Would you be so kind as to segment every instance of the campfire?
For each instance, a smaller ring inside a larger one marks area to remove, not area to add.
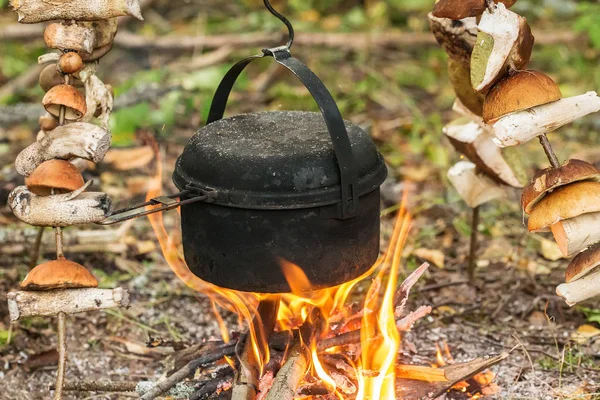
[[[427,270],[428,264],[421,265],[400,284],[398,280],[402,272],[402,253],[411,225],[411,216],[403,205],[397,214],[387,250],[366,274],[336,287],[318,290],[313,288],[307,276],[299,266],[282,259],[281,268],[293,293],[267,294],[235,291],[219,287],[203,281],[191,272],[182,256],[179,229],[166,229],[162,212],[148,215],[166,260],[177,276],[188,286],[211,299],[215,318],[219,323],[221,339],[206,342],[199,357],[143,395],[142,399],[151,399],[170,390],[201,367],[200,387],[191,399],[221,393],[225,398],[240,399],[358,399],[434,398],[448,392],[478,399],[499,390],[493,382],[494,374],[487,368],[507,357],[503,355],[486,359],[478,359],[462,364],[454,363],[447,345],[438,349],[436,360],[429,366],[399,364],[399,355],[402,345],[402,335],[431,312],[431,306],[422,306],[412,311],[405,308],[412,287]],[[244,333],[232,335],[220,312],[234,313]],[[161,192],[162,169],[159,165],[148,200]]]

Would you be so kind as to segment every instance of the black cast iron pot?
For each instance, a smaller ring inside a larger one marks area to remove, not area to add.
[[[368,134],[352,123],[343,121],[335,102],[321,81],[303,64],[291,56],[287,48],[279,48],[241,61],[230,70],[221,83],[215,95],[207,124],[192,137],[177,162],[173,180],[180,190],[208,195],[210,201],[183,205],[181,211],[184,255],[191,271],[200,278],[219,286],[237,290],[266,293],[289,292],[290,288],[281,269],[282,261],[290,262],[301,267],[315,288],[331,287],[358,277],[371,267],[379,255],[379,224],[380,202],[379,188],[387,173],[384,161]],[[268,55],[293,72],[309,90],[319,106],[321,113],[289,111],[276,111],[248,114],[222,119],[229,94],[236,79],[249,61]]]

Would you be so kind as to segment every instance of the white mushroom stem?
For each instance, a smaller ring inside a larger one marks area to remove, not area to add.
[[[556,294],[565,299],[566,303],[571,306],[596,296],[600,295],[600,269],[592,273],[574,281],[567,283],[563,283],[556,288]]]
[[[471,161],[478,163],[479,167],[487,169],[487,173],[492,173],[503,182],[514,187],[523,187],[523,185],[519,180],[510,166],[504,158],[501,149],[492,142],[493,136],[489,129],[486,129],[474,122],[470,122],[465,124],[450,124],[445,126],[443,131],[449,137],[456,141],[464,144],[462,147],[465,155],[478,158],[477,162],[471,158]]]
[[[21,23],[36,23],[53,20],[76,20],[89,21],[102,20],[120,16],[125,16],[129,15],[143,21],[139,0],[74,0],[66,1],[62,0],[58,1],[36,0],[10,0],[10,3],[18,14],[18,21]]]
[[[76,157],[88,160],[97,163],[103,159],[111,144],[111,134],[105,129],[89,123],[79,122],[60,126],[49,132],[42,138],[38,141],[25,148],[17,157],[15,163],[15,167],[18,173],[26,177],[30,175],[39,164],[52,159],[59,159],[68,160]]]
[[[581,95],[562,99],[557,101],[522,111],[506,115],[493,124],[493,128],[495,136],[494,141],[500,147],[516,146],[526,142],[547,132],[553,131],[575,120],[591,113],[600,111],[600,97],[594,91]]]
[[[89,288],[91,289],[66,289],[46,291],[27,291],[11,292],[7,294],[9,311],[11,320],[15,321],[21,318],[35,316],[54,316],[60,313],[71,314],[93,311],[117,307],[129,307],[129,294],[124,288],[106,289]]]
[[[94,74],[93,74],[88,77],[85,77],[85,91],[87,111],[83,118],[83,121],[91,121],[96,114],[98,119],[104,128],[108,129],[109,118],[113,107],[113,96],[103,82]]]
[[[111,207],[111,201],[107,194],[98,192],[81,193],[89,186],[90,181],[77,191],[65,194],[45,196],[39,196],[29,191],[26,186],[19,186],[10,193],[8,203],[15,216],[20,220],[30,225],[41,226],[64,227],[99,222],[103,220],[110,215]]]
[[[468,118],[476,123],[481,126],[486,126],[481,116],[477,115],[471,111],[457,98],[453,104],[452,110],[460,115]]]
[[[582,214],[575,218],[560,221],[550,227],[555,239],[562,253],[566,256],[571,256],[600,241],[600,212]]]
[[[495,199],[505,197],[506,193],[503,187],[484,175],[477,173],[475,164],[467,161],[460,161],[451,168],[448,172],[448,178],[463,200],[472,208],[474,208],[480,205]]]

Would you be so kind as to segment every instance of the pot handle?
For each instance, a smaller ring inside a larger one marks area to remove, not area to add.
[[[213,98],[208,117],[207,124],[217,121],[223,118],[228,99],[234,84],[247,65],[255,60],[269,56],[274,58],[276,62],[285,67],[295,75],[309,91],[319,107],[329,131],[340,172],[341,192],[341,205],[339,205],[338,216],[341,220],[355,216],[358,208],[358,178],[356,163],[344,121],[337,105],[331,94],[320,79],[303,63],[291,55],[288,45],[270,49],[264,49],[262,54],[249,57],[238,62],[227,72],[218,87]]]

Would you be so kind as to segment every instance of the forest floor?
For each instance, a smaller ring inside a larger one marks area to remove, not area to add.
[[[563,282],[567,260],[558,258],[551,236],[527,233],[519,207],[520,193],[514,190],[507,198],[482,207],[476,280],[469,284],[466,272],[471,213],[448,184],[444,173],[458,156],[441,134],[442,125],[453,118],[450,108],[454,97],[447,80],[445,55],[432,43],[426,45],[386,48],[340,48],[298,46],[294,54],[312,66],[332,90],[346,118],[368,130],[384,154],[392,172],[383,192],[382,249],[390,236],[393,212],[402,193],[407,191],[414,222],[406,247],[403,276],[425,260],[433,264],[415,287],[409,301],[410,310],[426,304],[434,307],[431,315],[421,321],[403,338],[402,359],[426,366],[436,361],[436,346],[447,344],[456,362],[510,351],[510,357],[493,368],[501,392],[487,398],[518,399],[600,399],[600,300],[594,299],[570,309],[555,293],[556,286]],[[122,286],[131,292],[131,308],[68,316],[68,379],[155,380],[170,368],[172,352],[220,336],[209,298],[193,291],[176,277],[165,260],[149,222],[145,219],[111,228],[84,227],[66,229],[66,257],[91,269],[104,288]],[[169,178],[177,155],[204,118],[212,91],[229,65],[244,55],[256,53],[258,45],[247,49],[199,49],[179,50],[116,47],[100,65],[102,78],[115,86],[117,96],[133,98],[132,103],[119,109],[113,117],[114,144],[124,150],[113,164],[101,164],[85,173],[85,180],[94,179],[94,188],[109,193],[118,207],[143,199],[157,164],[153,155],[132,153],[155,137],[161,149],[165,193],[176,192]],[[6,301],[0,301],[0,399],[49,399],[48,385],[54,381],[57,359],[55,321],[49,318],[30,318],[10,325]],[[5,205],[7,193],[23,181],[12,168],[16,154],[35,139],[37,115],[25,115],[30,122],[0,125],[0,253],[0,300],[25,277],[36,230],[17,221]],[[316,109],[307,95],[292,79],[265,65],[252,68],[233,97],[228,114],[271,109]],[[562,83],[563,94],[593,90],[583,70],[597,67],[598,51],[570,42],[539,47],[531,67],[548,71]],[[551,137],[560,159],[575,155],[600,165],[600,153],[596,150],[600,120],[594,117]],[[32,81],[0,107],[0,120],[41,99],[41,92]],[[169,31],[167,23],[179,27],[162,1],[147,18],[158,33]],[[529,174],[545,166],[543,151],[533,143],[523,148]],[[3,48],[33,62],[40,53],[40,42],[30,50],[16,42]],[[41,259],[51,259],[54,251],[51,232],[46,231]],[[178,214],[172,210],[165,218],[168,232],[178,232]],[[106,399],[129,398],[122,394],[102,394],[67,398]],[[235,316],[223,313],[231,331],[238,330]],[[207,53],[206,63],[192,69],[188,67]],[[0,17],[9,24],[13,15],[6,11]],[[138,97],[158,88],[155,96]],[[12,81],[0,76],[0,86]],[[557,52],[564,66],[554,62]],[[415,21],[421,21],[424,13],[416,14]],[[151,342],[165,346],[148,347]],[[456,392],[446,398],[459,398]]]

